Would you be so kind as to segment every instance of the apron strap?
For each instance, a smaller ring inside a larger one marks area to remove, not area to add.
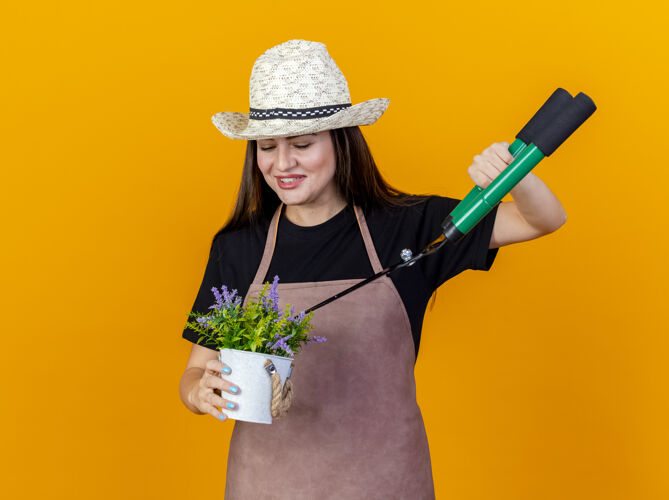
[[[283,202],[282,201],[276,209],[270,224],[264,251],[259,267],[252,283],[258,285],[262,285],[262,281],[266,275],[268,270],[276,241],[277,229],[278,223],[283,206]]]
[[[284,205],[281,201],[271,220],[264,251],[261,261],[252,284],[261,285],[263,280],[266,275],[270,265],[276,241],[279,219]],[[365,246],[370,262],[375,273],[379,273],[383,270],[372,240],[362,209],[358,205],[354,204],[354,210],[359,228],[362,234]]]
[[[366,249],[375,274],[381,272],[383,269],[374,246],[362,209],[357,205],[354,204],[354,208],[356,215],[359,227],[361,231]]]

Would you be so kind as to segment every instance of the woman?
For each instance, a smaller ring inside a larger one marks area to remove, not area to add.
[[[387,186],[380,174],[358,126],[373,124],[387,108],[389,99],[375,99],[351,106],[347,82],[322,43],[293,39],[266,51],[255,62],[250,81],[250,113],[217,113],[212,121],[226,137],[249,140],[237,203],[229,220],[213,239],[206,271],[192,311],[206,312],[213,301],[211,288],[225,284],[247,298],[278,274],[278,296],[299,311],[306,309],[397,262],[403,247],[420,251],[440,234],[440,223],[461,200],[446,197],[409,195]],[[466,269],[489,270],[500,246],[535,238],[556,230],[567,218],[558,200],[538,178],[530,173],[512,191],[514,202],[501,202],[458,243],[417,261],[413,267],[377,279],[315,311],[313,333],[327,337],[327,342],[297,354],[292,377],[295,394],[288,414],[269,425],[235,421],[228,457],[226,499],[272,498],[311,499],[434,498],[429,450],[421,413],[416,401],[414,372],[423,316],[430,297],[441,284]],[[217,361],[217,351],[196,344],[198,335],[186,327],[182,336],[194,343],[180,386],[180,395],[188,410],[224,420],[236,405],[225,396],[245,390],[234,383],[232,368]],[[513,160],[506,143],[494,144],[475,157],[468,171],[473,181],[484,188]]]

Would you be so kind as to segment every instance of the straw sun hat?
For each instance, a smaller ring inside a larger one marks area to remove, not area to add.
[[[372,124],[383,114],[390,102],[388,98],[376,98],[352,105],[346,79],[322,43],[298,39],[293,39],[268,49],[255,62],[251,73],[249,92],[249,113],[221,112],[212,115],[212,121],[220,132],[231,139],[254,140],[275,137],[301,135],[331,129]]]

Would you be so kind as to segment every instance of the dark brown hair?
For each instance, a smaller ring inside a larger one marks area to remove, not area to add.
[[[414,195],[398,190],[387,183],[379,171],[366,141],[359,127],[355,126],[328,130],[334,146],[335,166],[334,181],[348,204],[356,204],[366,211],[372,208],[386,208],[410,206],[422,203],[430,194]],[[280,203],[279,197],[266,182],[257,164],[257,140],[248,140],[241,182],[233,211],[217,234],[236,230],[271,217]],[[432,306],[437,296],[435,290]]]

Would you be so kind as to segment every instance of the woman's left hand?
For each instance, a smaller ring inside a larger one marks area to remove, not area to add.
[[[468,166],[468,173],[473,182],[482,188],[486,188],[514,159],[513,155],[508,151],[509,146],[508,142],[493,143],[480,154],[474,156],[472,165]]]

